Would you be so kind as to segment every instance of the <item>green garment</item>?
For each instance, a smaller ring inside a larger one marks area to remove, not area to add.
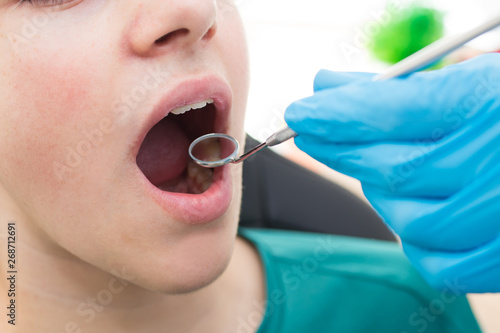
[[[442,291],[435,291],[427,285],[406,258],[397,243],[312,233],[261,229],[239,228],[239,235],[255,245],[260,254],[266,275],[267,295],[266,311],[258,333],[313,333],[333,332],[348,333],[352,332],[369,333],[470,333],[481,332],[465,297],[460,295],[463,287],[455,281],[449,281],[449,287]],[[251,333],[250,325],[259,317],[255,315],[239,319],[238,333]],[[262,304],[256,304],[256,309],[260,309]]]

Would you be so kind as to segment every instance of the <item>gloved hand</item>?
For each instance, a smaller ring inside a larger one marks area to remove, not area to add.
[[[299,134],[295,139],[296,145],[311,156],[338,171],[360,180],[366,197],[384,220],[401,238],[405,253],[426,280],[438,290],[453,284],[460,287],[462,292],[500,292],[500,54],[488,54],[441,70],[413,74],[404,78],[378,82],[371,81],[372,74],[360,73],[337,73],[321,70],[315,78],[315,95],[290,104],[285,113],[286,123]]]

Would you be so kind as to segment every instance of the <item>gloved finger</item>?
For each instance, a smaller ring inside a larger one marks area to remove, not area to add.
[[[436,289],[441,290],[447,290],[457,294],[493,292],[500,292],[500,237],[498,236],[490,242],[482,246],[465,251],[455,252],[436,251],[423,248],[404,242],[403,243],[403,249],[409,259],[427,282]]]
[[[314,82],[314,91],[316,92],[321,90],[334,88],[355,82],[364,80],[369,81],[376,75],[371,73],[355,72],[336,72],[322,69],[318,72],[315,77]]]
[[[456,194],[446,199],[432,199],[424,197],[403,197],[384,192],[372,186],[363,184],[363,190],[368,200],[384,220],[404,241],[423,248],[447,251],[462,251],[481,246],[491,241],[500,234],[500,220],[491,217],[500,216],[500,170],[500,164],[496,169],[492,170]]]
[[[433,177],[429,178],[427,173],[428,167],[422,167],[423,163],[432,163],[428,161],[433,157],[432,153],[435,149],[436,144],[389,143],[343,144],[337,144],[323,141],[318,139],[298,136],[295,140],[296,146],[314,158],[339,172],[360,180],[364,184],[369,184],[382,190],[400,195],[412,196],[429,195],[439,197],[445,197],[459,190],[463,180],[463,176],[443,178],[445,183],[437,184]],[[448,171],[440,172],[449,175]]]
[[[380,82],[361,81],[331,89],[322,90],[307,98],[292,103],[285,112],[285,119],[288,125],[300,135],[317,137],[339,143],[370,142],[381,140],[406,140],[417,139],[434,140],[461,127],[477,114],[495,111],[500,108],[500,55],[487,55],[440,70],[424,73],[417,73],[405,79],[396,79]]]
[[[500,156],[498,152],[500,145],[500,123],[493,123],[487,116],[482,119],[478,119],[477,123],[471,124],[437,142],[388,142],[353,144],[338,144],[314,138],[298,136],[295,141],[296,145],[314,158],[324,163],[335,170],[360,180],[363,184],[369,184],[396,195],[433,198],[445,198],[454,194],[468,185],[483,174],[500,164]]]

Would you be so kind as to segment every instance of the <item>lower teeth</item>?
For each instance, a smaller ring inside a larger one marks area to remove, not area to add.
[[[187,167],[187,182],[191,193],[198,194],[205,192],[212,185],[213,179],[213,170],[199,166],[199,165],[192,161],[189,161]]]
[[[187,182],[189,187],[190,193],[199,194],[205,192],[212,185],[213,179],[213,169],[205,168],[195,163],[194,161],[190,160],[187,166]],[[209,140],[209,142],[204,145],[204,155],[203,160],[213,161],[214,160],[221,160],[221,146],[219,141]]]
[[[161,190],[170,192],[183,193],[200,194],[206,191],[212,185],[213,181],[213,170],[202,167],[198,165],[193,161],[189,161],[187,165],[187,172],[172,180],[163,183],[156,186]]]
[[[205,168],[195,163],[194,161],[190,160],[187,165],[187,171],[175,179],[168,181],[157,186],[160,189],[164,191],[183,193],[200,194],[209,189],[213,182],[213,176],[214,172],[213,169]],[[202,151],[203,155],[202,159],[210,161],[216,160],[220,160],[221,156],[221,147],[219,141],[208,140],[209,142],[204,144]]]

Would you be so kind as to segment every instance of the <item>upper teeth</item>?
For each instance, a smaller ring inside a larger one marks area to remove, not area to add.
[[[184,113],[193,109],[200,109],[204,107],[208,104],[210,104],[214,103],[214,100],[212,99],[207,99],[207,100],[197,103],[176,108],[170,112],[176,115],[183,114],[185,114]]]

